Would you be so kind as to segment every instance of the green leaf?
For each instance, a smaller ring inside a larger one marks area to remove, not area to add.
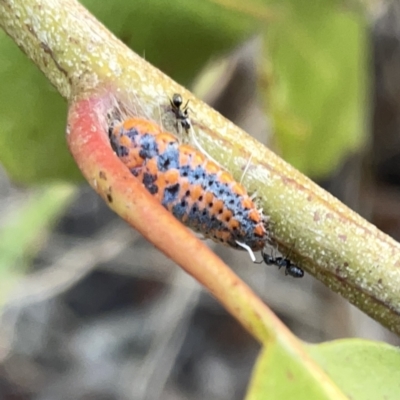
[[[337,166],[346,154],[359,148],[365,138],[366,98],[368,87],[367,75],[369,56],[367,46],[367,22],[363,14],[347,8],[340,1],[322,0],[307,2],[295,0],[276,0],[266,2],[272,6],[279,7],[276,20],[267,25],[265,37],[265,58],[264,71],[271,71],[265,78],[267,83],[265,93],[277,134],[277,142],[284,158],[302,171],[315,177],[324,176]]]
[[[241,13],[222,6],[213,1],[195,0],[177,0],[169,2],[162,0],[115,0],[111,2],[100,2],[96,0],[82,0],[83,4],[118,37],[140,55],[182,84],[188,85],[211,57],[227,51],[240,43],[251,35],[259,31],[259,24],[254,24],[254,19]]]
[[[353,400],[398,400],[400,396],[400,349],[387,344],[358,339],[346,339],[315,345],[310,345],[308,349],[310,354],[324,369],[328,374],[349,397]]]
[[[65,126],[67,105],[43,75],[4,33],[0,30],[0,78],[2,83],[0,87],[0,161],[6,169],[10,177],[15,180],[24,183],[36,181],[42,182],[51,179],[79,178],[80,174],[66,146],[65,135]]]
[[[305,345],[306,351],[325,371],[332,380],[342,391],[345,396],[352,400],[396,400],[400,399],[400,350],[387,344],[358,339],[345,339],[314,345]],[[262,350],[256,365],[246,400],[276,399],[319,400],[330,398],[324,390],[326,382],[315,380],[309,370],[306,363],[300,358],[296,358],[286,351],[277,343],[270,343]]]
[[[307,368],[302,358],[297,357],[285,348],[278,341],[269,343],[264,347],[257,361],[246,398],[246,400],[283,400],[322,400],[329,399],[333,400],[338,399],[336,395],[331,393],[329,383],[323,381],[317,380]]]
[[[2,304],[8,292],[13,285],[24,272],[28,257],[34,255],[33,246],[37,250],[40,240],[62,212],[72,199],[75,193],[75,187],[63,184],[56,184],[38,189],[22,206],[7,216],[7,220],[0,230],[0,304]]]

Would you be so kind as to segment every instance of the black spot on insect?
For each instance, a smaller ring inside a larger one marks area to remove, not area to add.
[[[157,144],[153,135],[148,134],[144,134],[142,138],[141,139],[141,148],[139,152],[139,156],[143,159],[150,159],[158,155],[158,148]]]
[[[179,193],[180,187],[180,186],[177,182],[176,184],[166,187],[164,191],[164,194],[162,202],[163,205],[167,205],[174,202],[177,198]]]
[[[144,173],[143,178],[143,183],[148,191],[152,194],[154,194],[158,193],[158,186],[154,184],[155,180],[156,182],[157,176],[149,173]]]
[[[138,168],[137,167],[130,169],[131,173],[135,176],[137,177],[137,175],[138,177],[141,171],[139,170],[142,168]]]
[[[157,159],[157,164],[159,171],[166,171],[169,169],[175,169],[179,168],[179,153],[178,149],[172,146],[169,147],[164,153],[159,155]]]

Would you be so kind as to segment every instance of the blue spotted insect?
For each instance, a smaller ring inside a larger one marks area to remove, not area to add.
[[[160,126],[148,120],[137,118],[131,118],[124,121],[113,122],[109,130],[110,142],[114,152],[155,198],[180,221],[194,230],[215,241],[235,248],[255,251],[262,250],[268,237],[267,218],[258,210],[242,185],[235,181],[232,175],[189,145],[179,143],[178,139],[168,132],[164,132]]]

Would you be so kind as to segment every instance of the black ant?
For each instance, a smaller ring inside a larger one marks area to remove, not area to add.
[[[255,263],[260,264],[264,261],[268,265],[276,265],[279,269],[283,267],[285,268],[285,275],[289,275],[295,278],[302,278],[304,275],[304,270],[299,267],[291,262],[288,257],[275,257],[266,253],[262,249],[261,253],[263,260]]]
[[[175,93],[170,101],[171,106],[177,120],[177,125],[180,121],[181,127],[188,133],[191,127],[191,123],[189,117],[189,110],[188,106],[189,100],[187,101],[185,105],[181,108],[183,102],[181,94]]]

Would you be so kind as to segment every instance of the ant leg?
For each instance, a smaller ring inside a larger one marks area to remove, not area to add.
[[[264,251],[264,247],[261,251],[262,259],[261,261],[253,261],[253,263],[257,264],[261,264],[265,262],[264,259],[264,253],[265,255]]]
[[[294,247],[296,244],[297,239],[296,238],[291,248],[287,257],[288,258],[290,258],[291,255]]]
[[[189,110],[188,107],[189,101],[191,100],[187,100],[187,101],[183,108],[182,107],[182,111],[184,111],[184,112],[188,110]]]

